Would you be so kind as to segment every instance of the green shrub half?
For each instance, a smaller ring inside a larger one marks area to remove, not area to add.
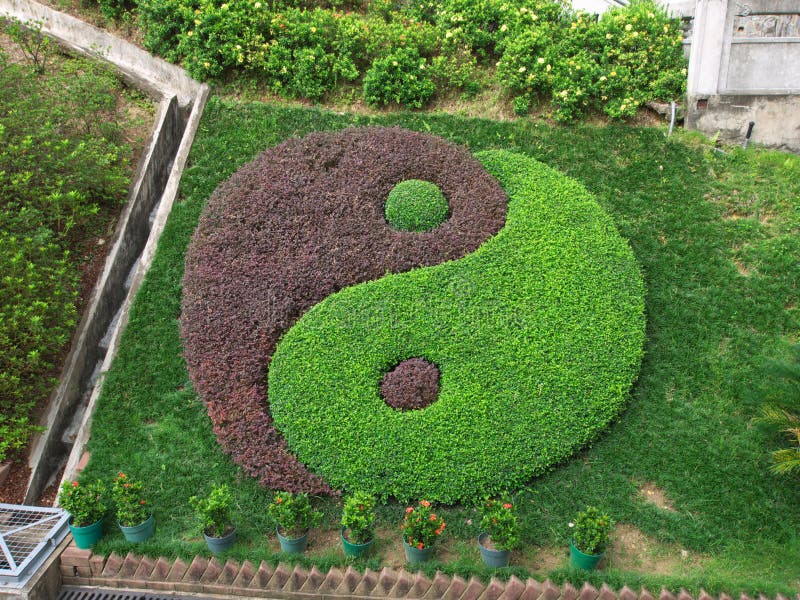
[[[449,214],[449,206],[447,201],[438,186],[430,182],[413,179],[399,182],[390,192],[387,199],[385,210],[386,219],[392,227],[400,230],[420,232],[432,229],[439,225],[447,219]]]
[[[644,285],[634,255],[607,215],[580,184],[530,158],[504,151],[490,151],[478,157],[510,194],[506,226],[475,252],[459,260],[386,277],[339,291],[314,307],[282,338],[269,368],[269,397],[272,416],[296,456],[335,487],[406,499],[418,497],[445,502],[478,498],[512,489],[564,459],[595,437],[623,407],[628,389],[638,374],[644,338]],[[440,398],[426,409],[402,412],[388,408],[378,393],[380,378],[392,366],[409,357],[424,357],[441,368]]]

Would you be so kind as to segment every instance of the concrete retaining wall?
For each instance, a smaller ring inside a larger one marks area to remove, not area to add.
[[[16,18],[23,22],[35,22],[40,24],[43,32],[65,46],[79,53],[98,58],[111,64],[136,87],[156,98],[177,96],[180,107],[187,107],[193,103],[202,85],[189,77],[184,70],[152,55],[132,44],[64,13],[59,12],[32,0],[0,0],[0,14]]]

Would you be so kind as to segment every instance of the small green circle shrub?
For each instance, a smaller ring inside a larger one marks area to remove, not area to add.
[[[421,232],[431,230],[446,220],[449,214],[449,206],[446,199],[439,188],[431,182],[413,179],[408,179],[400,182],[391,190],[386,201],[385,216],[390,225],[396,229],[407,231]]]

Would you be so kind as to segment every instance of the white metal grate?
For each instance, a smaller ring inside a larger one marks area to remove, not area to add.
[[[68,529],[67,523],[69,515],[62,509],[4,504],[0,504],[0,585],[15,587],[22,587],[30,576],[66,536]]]

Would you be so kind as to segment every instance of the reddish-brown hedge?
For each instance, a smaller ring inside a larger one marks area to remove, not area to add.
[[[266,385],[267,367],[280,337],[313,305],[339,289],[382,276],[463,257],[503,227],[507,197],[495,179],[464,149],[436,137],[397,128],[354,128],[334,133],[314,133],[302,139],[292,139],[262,153],[218,187],[207,203],[187,252],[181,324],[186,359],[193,384],[207,406],[219,443],[245,471],[271,488],[295,491],[330,492],[325,482],[309,471],[291,454],[269,415]],[[429,232],[417,233],[393,230],[384,219],[384,202],[394,185],[406,179],[423,179],[437,184],[450,204],[450,219]]]
[[[398,410],[412,410],[427,407],[437,399],[439,392],[439,384],[440,372],[436,365],[422,358],[412,358],[402,362],[386,374],[381,382],[381,394],[387,405]]]

